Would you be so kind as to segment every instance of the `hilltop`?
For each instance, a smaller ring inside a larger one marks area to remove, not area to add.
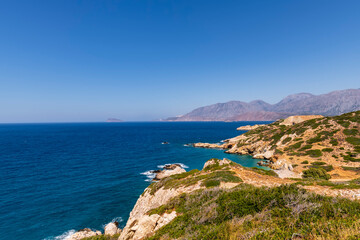
[[[360,89],[349,89],[345,90],[335,91],[326,94],[316,95],[308,93],[302,93],[290,95],[286,97],[276,104],[270,104],[261,100],[257,100],[250,102],[232,101],[224,103],[219,103],[198,108],[184,115],[177,117],[173,117],[166,119],[169,121],[272,121],[284,118],[293,115],[315,115],[334,116],[348,112],[360,110]]]

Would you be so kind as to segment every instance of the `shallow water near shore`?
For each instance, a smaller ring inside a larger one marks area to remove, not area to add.
[[[56,124],[0,124],[0,233],[0,240],[15,239],[37,240],[42,239],[63,239],[72,231],[87,227],[102,230],[105,224],[115,219],[120,221],[120,226],[124,226],[130,212],[138,197],[149,184],[147,172],[167,163],[181,163],[187,166],[187,170],[196,168],[200,169],[209,158],[228,158],[247,167],[256,166],[257,161],[249,156],[229,155],[220,150],[188,147],[183,144],[198,142],[217,142],[241,134],[236,128],[243,125],[264,123],[260,122],[167,122],[125,123],[78,123]],[[166,141],[170,144],[160,144]]]

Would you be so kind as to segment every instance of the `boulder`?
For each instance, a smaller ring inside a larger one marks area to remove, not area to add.
[[[204,165],[203,169],[207,167],[208,166],[218,163],[221,167],[221,165],[230,164],[231,162],[231,161],[225,158],[223,160],[215,159],[208,160]]]
[[[78,231],[69,237],[67,240],[80,240],[84,238],[96,236],[101,235],[103,234],[99,231],[92,231],[91,229],[87,228],[86,228]]]
[[[112,236],[118,234],[122,233],[121,232],[121,230],[122,229],[118,228],[118,222],[110,222],[112,223],[108,223],[104,228],[104,235],[108,235]]]
[[[169,170],[167,170],[165,169],[157,173],[154,179],[153,180],[157,181],[170,176],[173,175],[183,173],[187,171],[179,166],[180,165],[175,164],[171,164],[175,166],[174,167],[173,169],[169,168]]]

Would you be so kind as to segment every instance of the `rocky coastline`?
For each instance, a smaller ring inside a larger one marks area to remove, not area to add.
[[[193,147],[221,149],[228,153],[250,155],[259,160],[259,165],[268,167],[272,170],[246,168],[227,159],[211,159],[206,162],[202,170],[192,170],[188,172],[179,164],[168,164],[163,166],[161,170],[156,170],[151,172],[154,176],[151,183],[139,197],[124,228],[120,230],[117,223],[110,223],[105,226],[103,233],[89,229],[82,229],[71,236],[70,240],[77,240],[85,238],[94,239],[101,236],[114,236],[110,240],[175,239],[188,239],[197,236],[207,236],[208,232],[206,224],[208,220],[216,227],[219,207],[229,204],[224,198],[234,195],[234,201],[248,193],[245,204],[257,195],[251,192],[271,191],[280,192],[292,189],[290,195],[281,200],[290,202],[285,208],[299,204],[292,194],[318,194],[312,200],[322,198],[319,196],[338,197],[331,202],[335,204],[339,197],[357,201],[360,197],[360,180],[357,175],[360,171],[359,146],[359,137],[360,111],[335,117],[309,116],[295,116],[266,125],[260,125],[239,136],[230,139],[224,140],[223,144],[207,143],[192,143]],[[232,232],[230,225],[242,226],[244,221],[254,220],[253,216],[242,220],[235,218],[228,222],[223,222],[227,227],[227,231],[236,236],[248,236],[248,229],[244,233]],[[311,202],[307,205],[301,205],[301,211],[310,211],[314,208],[322,209],[320,202]],[[202,209],[194,211],[198,214],[185,217],[184,207],[186,206],[193,210],[194,206]],[[199,206],[196,199],[207,198],[206,204]],[[253,226],[254,231],[261,236],[263,230]],[[260,217],[270,214],[267,210],[256,217]],[[340,239],[348,233],[341,233],[339,238],[328,239]],[[251,209],[254,203],[245,206]],[[195,228],[191,228],[190,224],[197,224]],[[266,200],[266,194],[263,199],[255,200],[260,201]],[[180,226],[184,229],[175,231]],[[201,231],[195,234],[191,231]],[[298,208],[291,211],[300,211]],[[216,198],[220,193],[222,197]],[[267,221],[266,216],[262,221]],[[199,239],[208,239],[203,237]]]

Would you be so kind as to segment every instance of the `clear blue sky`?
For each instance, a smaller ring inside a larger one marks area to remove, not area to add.
[[[199,0],[155,1],[135,0],[113,1],[71,0],[51,1],[9,0],[0,2],[0,122],[102,121],[111,116],[127,120],[149,120],[182,114],[200,106],[232,100],[248,101],[262,99],[270,103],[275,103],[287,95],[302,92],[320,94],[335,90],[360,87],[360,0],[326,0],[246,0],[225,1]]]

